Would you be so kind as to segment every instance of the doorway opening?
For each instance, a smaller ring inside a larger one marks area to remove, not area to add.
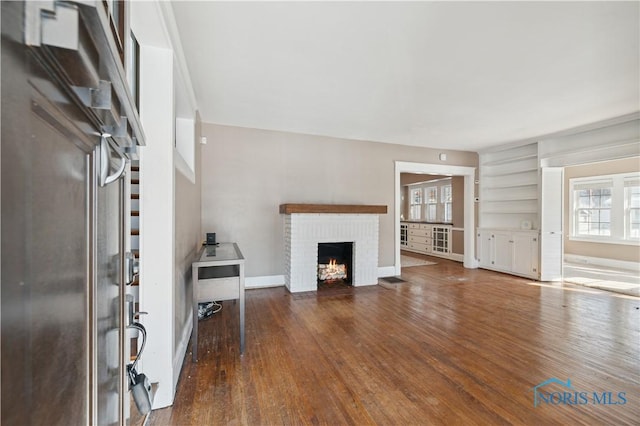
[[[402,202],[401,173],[407,173],[431,175],[454,176],[462,176],[464,179],[464,200],[465,204],[464,213],[464,247],[463,264],[465,268],[477,268],[478,263],[475,257],[475,184],[476,167],[472,167],[395,161],[395,216],[394,220],[395,232],[395,275],[401,275],[401,228],[400,224],[401,220]]]

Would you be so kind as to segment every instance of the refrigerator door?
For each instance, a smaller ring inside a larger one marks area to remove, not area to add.
[[[122,273],[123,241],[123,199],[124,187],[121,179],[104,186],[96,185],[95,210],[96,235],[95,248],[96,257],[95,262],[96,279],[94,304],[95,314],[95,331],[97,394],[97,424],[102,425],[122,424],[123,402],[121,396],[128,392],[124,387],[124,373],[123,322],[124,309]],[[103,162],[109,158],[99,154],[101,150],[99,146],[96,150],[97,163]]]
[[[71,131],[72,120],[58,113],[57,108],[28,83],[28,74],[38,75],[41,71],[35,62],[25,68],[26,58],[2,35],[2,129],[1,202],[2,214],[1,237],[1,301],[2,425],[75,425],[90,424],[90,399],[88,393],[91,378],[90,367],[88,287],[89,283],[88,192],[91,179],[90,163],[91,147]],[[5,31],[5,4],[3,4],[2,27]]]
[[[1,73],[2,120],[1,157],[1,336],[2,398],[0,424],[105,425],[126,424],[128,389],[125,379],[124,260],[124,185],[120,172],[127,166],[123,158],[135,155],[135,145],[145,143],[141,124],[126,85],[124,70],[112,36],[105,2],[15,2],[0,2],[2,26]]]

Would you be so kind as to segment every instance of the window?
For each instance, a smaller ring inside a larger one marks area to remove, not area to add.
[[[417,188],[413,189],[410,189],[410,211],[409,216],[410,220],[421,220],[422,218],[421,207],[422,209],[422,188]]]
[[[111,28],[121,61],[124,63],[124,54],[125,32],[125,1],[119,0],[109,0],[104,3],[106,7],[106,11],[110,19]]]
[[[438,187],[432,186],[425,188],[425,212],[426,212],[425,216],[427,221],[433,222],[437,221],[437,206],[438,202],[437,191]]]
[[[127,50],[127,59],[128,57],[126,72],[130,91],[134,99],[136,107],[140,110],[140,90],[139,92],[140,84],[140,46],[133,32],[130,32],[129,43]]]
[[[444,207],[443,222],[452,222],[452,192],[451,185],[441,187],[441,201]]]
[[[451,177],[446,177],[408,185],[408,194],[409,198],[408,209],[408,220],[435,222],[452,222],[452,192]]]
[[[607,236],[611,235],[611,215],[612,189],[612,182],[606,182],[601,184],[595,183],[591,184],[587,183],[579,186],[575,193],[577,208],[575,212],[576,230],[576,235],[600,235]],[[589,186],[584,188],[585,185]]]
[[[636,173],[623,174],[574,179],[570,179],[571,195],[571,239],[615,243],[636,242],[640,241],[640,174]]]
[[[625,234],[628,239],[640,240],[640,179],[636,178],[627,178],[624,183],[625,191]]]

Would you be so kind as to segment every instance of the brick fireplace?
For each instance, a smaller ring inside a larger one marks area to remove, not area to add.
[[[352,242],[352,266],[351,277],[353,286],[377,285],[378,271],[379,214],[386,214],[387,206],[307,204],[282,204],[279,211],[285,215],[285,283],[290,292],[316,291],[318,278],[318,244],[323,243]]]

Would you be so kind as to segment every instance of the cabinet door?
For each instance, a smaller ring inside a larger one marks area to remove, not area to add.
[[[492,237],[493,242],[492,267],[505,271],[512,271],[513,255],[513,245],[512,234],[508,232],[493,232]]]
[[[433,227],[433,239],[432,237],[433,249],[432,247],[433,252],[442,253],[450,253],[449,246],[449,229],[445,227]]]
[[[541,240],[540,279],[544,281],[558,281],[562,279],[563,252],[563,168],[547,167],[542,169],[542,174],[541,219]]]
[[[492,236],[491,232],[485,231],[479,231],[477,235],[478,237],[478,258],[480,266],[490,268],[492,267],[492,258],[493,260],[492,251],[493,243]]]
[[[400,242],[401,246],[405,247],[407,246],[408,238],[408,226],[405,224],[401,224],[400,227]]]
[[[533,276],[537,275],[537,237],[529,234],[523,234],[515,233],[512,238],[513,244],[513,264],[512,269],[514,273],[525,275]]]

